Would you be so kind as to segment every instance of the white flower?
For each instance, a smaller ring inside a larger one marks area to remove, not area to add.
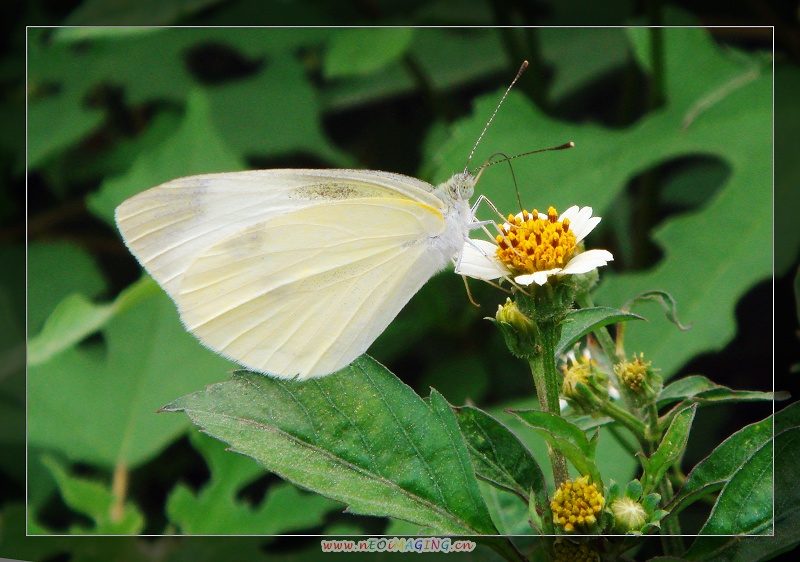
[[[486,281],[501,278],[511,278],[518,285],[527,286],[533,283],[543,286],[551,275],[560,276],[587,273],[613,260],[612,254],[606,250],[596,249],[581,252],[579,244],[600,222],[600,217],[592,217],[592,208],[572,206],[559,216],[554,208],[550,207],[547,214],[523,211],[503,224],[494,242],[472,238],[466,242],[456,269],[456,273]]]

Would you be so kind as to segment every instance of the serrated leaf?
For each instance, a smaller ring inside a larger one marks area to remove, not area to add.
[[[578,471],[582,475],[589,475],[592,481],[600,488],[602,487],[602,480],[594,460],[596,444],[596,439],[589,440],[581,429],[562,417],[551,413],[538,410],[528,410],[524,411],[509,411],[544,438],[552,447],[562,452]]]
[[[697,407],[695,403],[676,414],[657,449],[647,461],[643,463],[644,470],[642,478],[643,493],[646,495],[651,493],[662,480],[667,470],[682,458],[685,450],[688,437]]]
[[[657,404],[659,408],[671,403],[685,400],[702,404],[713,403],[786,400],[790,397],[787,392],[770,392],[748,391],[734,390],[716,383],[701,375],[692,375],[673,382],[664,388],[658,397]]]
[[[52,457],[44,457],[43,462],[55,479],[60,493],[66,504],[71,508],[91,518],[95,524],[93,528],[85,528],[78,526],[71,528],[70,532],[74,534],[138,534],[144,528],[144,516],[133,503],[127,502],[117,505],[117,499],[114,493],[101,483],[70,475],[65,468]]]
[[[323,73],[329,79],[370,74],[380,70],[398,61],[410,48],[415,30],[408,28],[354,28],[341,31],[333,35],[323,61]]]
[[[270,486],[263,501],[257,505],[249,505],[237,499],[237,494],[246,486],[265,474],[264,470],[250,458],[230,453],[221,442],[196,431],[190,438],[193,445],[203,456],[209,466],[211,477],[208,483],[196,494],[182,484],[173,489],[167,501],[166,511],[171,522],[177,524],[184,534],[277,535],[312,528],[322,524],[325,513],[335,509],[343,510],[342,505],[315,494],[303,494],[288,483],[279,483]]]
[[[581,338],[594,330],[614,323],[632,320],[646,320],[641,316],[626,311],[605,307],[593,307],[569,311],[561,325],[562,329],[561,337],[555,350],[556,356],[560,356]]]
[[[169,411],[183,411],[209,434],[225,441],[236,451],[254,458],[267,469],[296,484],[347,504],[351,512],[404,519],[440,533],[495,534],[495,530],[483,501],[453,414],[448,421],[438,398],[432,397],[435,411],[386,369],[365,355],[340,372],[300,383],[282,380],[244,371],[235,371],[232,380],[182,398],[165,407]]]
[[[531,493],[535,494],[538,505],[543,507],[547,502],[547,492],[542,470],[531,453],[508,428],[487,413],[475,407],[466,406],[453,409],[470,453],[474,469],[478,477],[518,495],[523,501],[528,502]]]
[[[153,291],[141,297],[135,306],[124,307],[104,324],[100,331],[102,341],[66,349],[48,361],[30,367],[28,373],[28,428],[30,445],[62,451],[68,458],[110,468],[122,463],[131,469],[151,458],[186,429],[186,421],[173,416],[156,415],[156,410],[171,397],[217,380],[234,365],[203,347],[183,329],[173,302],[161,291]]]

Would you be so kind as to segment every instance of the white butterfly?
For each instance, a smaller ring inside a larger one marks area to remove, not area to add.
[[[459,261],[470,230],[486,223],[476,222],[468,201],[474,192],[475,177],[465,169],[437,187],[401,174],[367,170],[322,170],[282,169],[192,176],[171,181],[127,199],[115,211],[116,222],[128,248],[177,304],[183,324],[207,347],[252,370],[284,378],[306,379],[336,372],[364,353],[423,284],[451,261]],[[512,86],[527,66],[525,61],[481,133],[467,163]]]
[[[474,190],[474,177],[468,172],[459,173],[437,187],[405,175],[369,170],[323,170],[277,169],[193,176],[174,180],[129,198],[116,209],[116,221],[127,247],[176,303],[183,323],[205,346],[250,369],[283,378],[306,379],[338,371],[364,352],[428,279],[458,257],[474,224],[469,200]]]

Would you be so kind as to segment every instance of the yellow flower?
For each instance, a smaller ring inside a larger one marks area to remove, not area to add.
[[[589,483],[589,476],[583,476],[572,481],[568,481],[558,488],[551,503],[551,508],[554,522],[568,532],[573,532],[579,528],[585,529],[594,525],[597,521],[596,515],[602,510],[605,499],[594,483]]]
[[[509,214],[508,221],[499,227],[499,233],[492,242],[471,238],[465,245],[455,272],[482,280],[493,280],[501,277],[512,278],[516,284],[525,286],[533,284],[544,285],[549,277],[587,273],[613,260],[612,254],[606,250],[596,250],[582,251],[582,241],[600,221],[600,217],[592,217],[592,208],[572,206],[559,216],[555,208],[550,207],[547,214],[523,211],[515,216]]]

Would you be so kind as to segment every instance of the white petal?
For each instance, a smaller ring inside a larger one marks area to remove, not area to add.
[[[550,270],[540,271],[530,274],[521,275],[514,278],[515,282],[520,285],[527,286],[535,282],[537,284],[541,286],[547,282],[547,278],[562,271],[561,268],[556,268]]]
[[[559,407],[561,412],[563,412],[568,406],[568,402],[564,399],[560,398],[559,401]]]
[[[565,218],[569,219],[571,223],[574,222],[574,218],[580,209],[576,204],[566,210],[559,216],[558,221],[562,223]]]
[[[601,221],[601,217],[590,217],[585,221],[581,224],[579,228],[573,228],[573,225],[571,223],[570,227],[576,235],[576,243],[581,242],[597,225]]]
[[[455,272],[460,275],[464,275],[481,280],[490,280],[509,275],[510,271],[494,256],[498,246],[490,242],[478,239],[473,239],[465,243],[462,249],[462,253],[460,259],[457,264]]]
[[[572,258],[560,274],[562,275],[571,274],[579,274],[588,272],[598,267],[606,265],[609,261],[613,261],[613,255],[606,250],[598,249],[593,249],[582,253]]]
[[[619,391],[613,385],[609,385],[608,389],[610,397],[615,400],[619,400],[621,396]]]

